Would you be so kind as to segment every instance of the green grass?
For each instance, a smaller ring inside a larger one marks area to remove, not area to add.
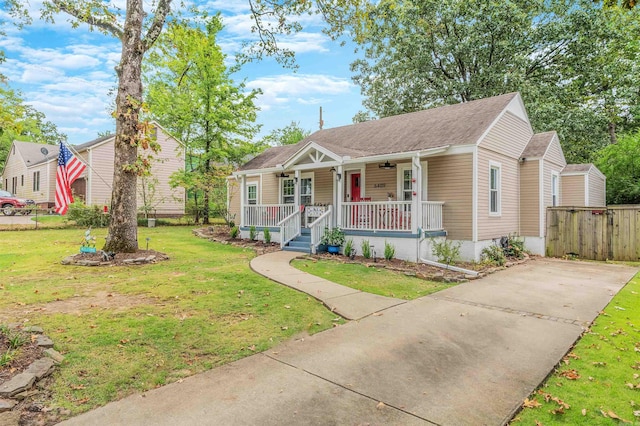
[[[267,349],[300,333],[316,333],[343,322],[314,299],[259,276],[250,270],[247,262],[255,256],[252,251],[214,243],[194,237],[190,227],[161,227],[156,228],[139,228],[138,238],[143,249],[149,237],[149,248],[169,254],[171,260],[148,265],[120,267],[81,267],[60,265],[61,258],[77,252],[84,232],[80,229],[2,232],[4,254],[0,254],[0,270],[4,278],[0,287],[0,322],[22,322],[43,327],[54,341],[56,349],[65,354],[66,360],[54,375],[52,408],[63,407],[75,414],[94,408],[137,391],[144,391]],[[98,248],[104,241],[107,229],[96,229]],[[84,302],[78,309],[75,304]]]
[[[454,285],[424,280],[419,278],[408,276],[400,272],[357,264],[350,264],[324,260],[294,260],[291,265],[301,270],[351,288],[379,295],[410,300],[436,292]]]
[[[530,405],[542,404],[536,408],[526,408],[514,418],[513,425],[555,425],[559,424],[572,425],[584,424],[593,425],[613,425],[627,422],[640,423],[640,273],[614,297],[614,298],[553,374],[535,394],[529,397]],[[558,398],[570,407],[559,410],[560,404],[552,398]]]

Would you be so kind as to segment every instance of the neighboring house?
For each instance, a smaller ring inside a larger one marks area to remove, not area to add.
[[[53,208],[55,198],[55,181],[59,146],[15,141],[11,147],[2,172],[2,184],[5,189],[22,198],[33,199],[41,208]],[[169,176],[174,172],[185,168],[184,151],[181,143],[169,135],[160,126],[155,125],[156,138],[162,149],[154,158],[151,168],[151,176],[144,178],[138,178],[137,199],[138,207],[141,211],[145,205],[149,207],[151,215],[166,216],[182,216],[185,210],[185,193],[183,188],[172,189],[169,185]],[[72,152],[87,165],[85,172],[71,185],[75,200],[83,200],[87,205],[110,206],[113,180],[115,135],[110,135],[76,146],[72,146]]]
[[[517,92],[504,95],[315,132],[297,144],[270,148],[241,167],[229,180],[229,210],[245,237],[250,226],[270,228],[273,240],[285,244],[310,231],[312,250],[317,246],[325,225],[341,227],[359,250],[362,240],[369,240],[379,257],[383,255],[385,243],[394,244],[397,258],[411,260],[434,259],[430,246],[431,237],[461,242],[461,254],[464,259],[479,259],[482,249],[508,235],[523,236],[528,249],[537,254],[544,255],[545,207],[562,204],[562,172],[566,163],[556,132],[534,134],[521,98]]]

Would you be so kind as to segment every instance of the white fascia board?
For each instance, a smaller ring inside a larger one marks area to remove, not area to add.
[[[326,156],[328,156],[336,161],[339,161],[340,156],[333,152],[327,149],[312,141],[309,141],[305,146],[300,149],[290,157],[289,157],[283,165],[285,169],[292,168],[299,159],[305,155],[311,150],[314,149],[319,152],[320,152]]]

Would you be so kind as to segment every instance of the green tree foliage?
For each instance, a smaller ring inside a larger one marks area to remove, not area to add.
[[[247,92],[243,83],[234,82],[225,64],[225,57],[217,43],[216,37],[222,27],[219,16],[205,17],[204,28],[185,20],[170,23],[149,56],[147,62],[149,71],[146,77],[148,89],[146,98],[152,116],[185,144],[189,163],[189,171],[206,177],[199,182],[207,184],[201,187],[204,198],[203,223],[209,223],[210,189],[220,184],[213,169],[226,165],[236,166],[262,148],[250,142],[260,128],[255,123],[258,108],[253,104],[258,91]],[[190,194],[197,198],[201,192],[197,191]]]
[[[26,141],[47,144],[56,144],[61,141],[66,141],[66,135],[60,132],[52,122],[46,120],[45,115],[24,102],[19,93],[0,83],[0,164],[4,164],[9,150],[13,141]]]
[[[626,135],[619,138],[618,143],[607,146],[600,150],[597,154],[596,166],[603,172],[607,178],[606,184],[607,188],[607,204],[640,204],[640,132]]]
[[[262,142],[266,145],[277,146],[288,145],[292,145],[297,143],[311,134],[311,132],[300,127],[299,122],[292,121],[291,123],[283,128],[275,129],[269,134],[263,138]]]
[[[361,40],[365,58],[353,62],[354,79],[366,97],[364,105],[377,116],[387,116],[441,105],[467,101],[514,91],[521,91],[535,131],[557,130],[570,161],[588,161],[594,150],[612,141],[617,132],[634,128],[639,122],[634,116],[639,94],[633,81],[638,65],[639,20],[637,9],[605,8],[590,1],[549,2],[542,0],[497,2],[490,0],[471,2],[460,0],[438,1],[434,0],[414,1],[383,0],[369,6],[367,30]]]

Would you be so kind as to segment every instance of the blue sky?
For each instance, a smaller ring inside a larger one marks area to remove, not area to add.
[[[114,130],[115,126],[110,115],[116,84],[114,68],[120,57],[120,42],[109,36],[89,31],[86,25],[73,29],[64,15],[60,15],[54,25],[37,19],[41,0],[31,0],[29,7],[34,18],[34,23],[21,29],[5,24],[6,37],[0,39],[0,49],[4,50],[7,61],[0,65],[0,72],[8,77],[10,86],[21,91],[25,101],[43,113],[67,135],[71,144],[78,144],[94,139],[99,131]],[[350,124],[354,115],[362,108],[359,88],[351,82],[349,65],[356,57],[352,46],[342,47],[321,33],[320,17],[306,16],[302,18],[303,32],[282,39],[283,45],[295,51],[299,68],[295,71],[283,68],[271,58],[246,65],[234,78],[245,81],[248,89],[261,88],[263,93],[256,102],[260,108],[258,123],[263,125],[261,135],[298,121],[305,130],[318,130],[319,106],[323,107],[324,128]],[[200,7],[212,13],[219,11],[223,13],[225,28],[219,38],[220,45],[231,61],[243,42],[252,38],[247,0],[197,1]],[[10,20],[1,10],[0,19]],[[119,0],[112,3],[126,3]]]

